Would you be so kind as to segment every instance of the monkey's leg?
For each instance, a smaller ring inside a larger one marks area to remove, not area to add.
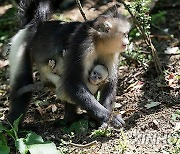
[[[69,123],[70,122],[74,121],[75,120],[74,117],[75,119],[77,114],[76,111],[77,108],[75,104],[71,104],[66,102],[65,105],[65,111],[64,120]]]
[[[79,116],[76,111],[77,111],[77,106],[75,104],[65,103],[65,111],[64,120],[69,124],[73,122],[74,121],[78,120],[80,118],[80,114]]]

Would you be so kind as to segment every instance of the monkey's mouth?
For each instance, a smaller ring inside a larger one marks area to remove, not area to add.
[[[122,47],[125,48],[128,46],[126,44],[122,44]]]

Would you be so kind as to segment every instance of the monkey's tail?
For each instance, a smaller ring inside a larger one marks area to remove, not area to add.
[[[18,11],[20,22],[22,27],[29,26],[35,26],[39,24],[40,22],[47,21],[49,18],[51,14],[52,7],[51,4],[51,0],[20,0],[19,5],[19,7]]]
[[[27,109],[32,96],[32,92],[26,92],[22,94],[24,95],[18,96],[18,90],[25,86],[26,86],[33,83],[32,64],[30,53],[31,52],[28,52],[26,47],[27,43],[26,44],[27,29],[22,29],[14,36],[12,40],[11,51],[9,56],[10,64],[10,84],[11,88],[10,93],[10,102],[9,106],[10,106],[8,118],[11,124],[18,118],[19,118],[21,114],[25,115]]]

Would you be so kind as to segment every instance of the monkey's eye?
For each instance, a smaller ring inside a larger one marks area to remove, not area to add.
[[[128,33],[127,32],[122,35],[125,35],[123,36],[127,38],[128,37]]]
[[[93,75],[97,75],[97,72],[95,71],[94,70]]]

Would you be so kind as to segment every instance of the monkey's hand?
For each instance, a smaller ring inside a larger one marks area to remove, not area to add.
[[[125,123],[123,119],[122,118],[121,114],[117,114],[119,115],[113,115],[111,123],[113,127],[117,128],[121,128]]]

